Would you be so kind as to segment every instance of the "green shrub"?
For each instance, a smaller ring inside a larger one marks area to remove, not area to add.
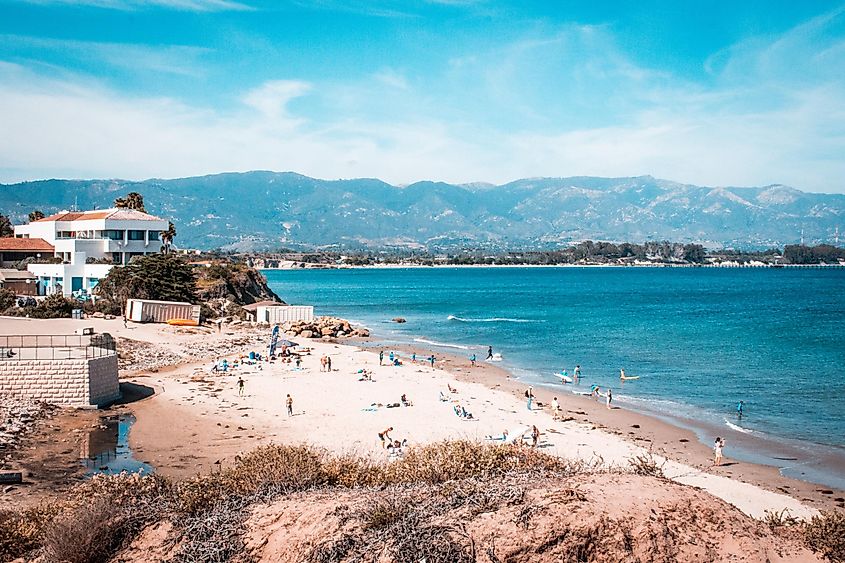
[[[0,288],[0,313],[16,305],[16,294],[12,291],[5,288]]]

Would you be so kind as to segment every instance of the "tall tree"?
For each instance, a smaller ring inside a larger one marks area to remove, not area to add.
[[[10,220],[7,216],[0,214],[0,238],[10,237],[14,236],[14,230]]]
[[[161,248],[161,252],[165,254],[169,254],[173,240],[177,233],[174,224],[171,222],[169,222],[168,229],[160,232],[161,240],[163,244]]]
[[[30,212],[28,216],[29,223],[30,222],[32,222],[45,218],[45,217],[44,213],[40,210],[35,210],[31,212]]]
[[[172,255],[153,254],[134,258],[127,266],[112,268],[98,285],[96,291],[102,298],[122,306],[128,298],[196,302],[196,281],[193,268],[178,256]]]
[[[139,192],[131,192],[124,198],[116,198],[114,202],[115,207],[120,208],[125,208],[135,210],[142,212],[146,212],[143,197]]]

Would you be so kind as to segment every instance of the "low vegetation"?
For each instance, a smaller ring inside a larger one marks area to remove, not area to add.
[[[230,468],[176,483],[155,475],[95,476],[59,498],[31,509],[0,511],[0,560],[39,557],[46,563],[92,563],[109,561],[149,526],[167,523],[167,537],[159,546],[179,561],[251,561],[246,522],[254,508],[281,500],[306,504],[326,497],[338,507],[325,515],[337,529],[308,543],[298,560],[315,563],[344,560],[375,560],[378,553],[384,560],[446,562],[498,561],[496,538],[469,533],[469,519],[506,509],[511,526],[530,531],[549,506],[582,506],[590,499],[580,488],[590,475],[607,470],[550,456],[529,448],[512,445],[488,445],[459,441],[438,443],[409,449],[404,458],[389,463],[350,455],[335,455],[307,446],[263,446],[246,455]],[[526,557],[564,546],[574,561],[608,560],[607,553],[634,553],[634,531],[601,515],[589,523],[553,526],[548,544],[532,546]],[[800,527],[808,546],[836,562],[844,561],[845,515],[831,512],[804,523],[776,519],[784,525]],[[659,465],[653,458],[633,459],[628,473],[659,475]],[[531,493],[533,501],[527,501],[530,490],[545,479],[555,483],[551,490]],[[672,552],[670,535],[654,545]],[[661,525],[668,530],[672,525],[673,511]]]

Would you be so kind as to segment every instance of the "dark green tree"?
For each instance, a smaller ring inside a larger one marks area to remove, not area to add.
[[[120,208],[125,208],[135,210],[142,212],[146,212],[143,197],[139,192],[131,192],[124,198],[117,198],[114,202],[115,207]]]
[[[163,254],[154,254],[135,258],[126,267],[114,267],[100,283],[96,290],[100,297],[122,306],[128,298],[135,298],[170,301],[185,301],[193,303],[197,301],[196,292],[196,280],[193,268],[178,256]]]
[[[40,210],[35,210],[31,212],[30,212],[28,216],[29,223],[30,222],[32,222],[45,218],[45,217],[44,213]]]
[[[0,214],[0,238],[10,237],[14,236],[14,230],[10,220],[7,216]]]

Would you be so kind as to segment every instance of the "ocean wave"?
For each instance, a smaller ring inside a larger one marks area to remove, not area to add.
[[[422,338],[415,338],[414,342],[422,343],[434,346],[449,348],[454,348],[464,350],[469,350],[469,347],[467,346],[455,344],[443,343],[429,340]]]
[[[726,419],[724,419],[725,424],[730,428],[733,430],[737,431],[744,434],[752,434],[753,432],[752,430],[746,429],[739,426],[733,423],[732,423]]]
[[[448,315],[447,320],[470,323],[475,322],[500,322],[523,323],[531,323],[546,322],[545,320],[535,319],[505,318],[507,317],[479,318],[465,318],[452,315]]]

